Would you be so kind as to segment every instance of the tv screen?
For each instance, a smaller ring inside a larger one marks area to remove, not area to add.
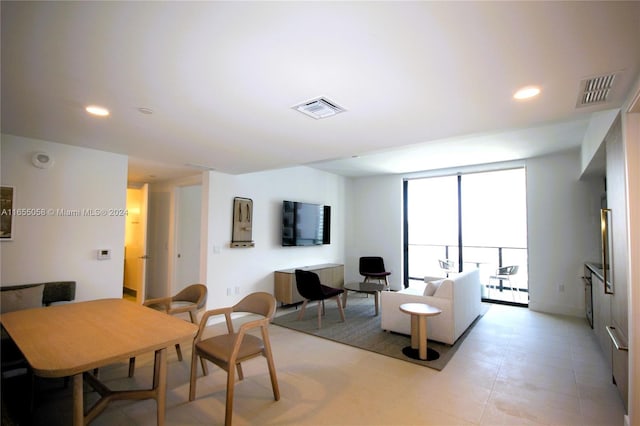
[[[289,201],[283,201],[282,230],[282,246],[304,246],[321,245],[329,241],[328,237],[325,233],[330,233],[328,227],[329,219],[325,214],[326,208],[322,205],[308,203]]]

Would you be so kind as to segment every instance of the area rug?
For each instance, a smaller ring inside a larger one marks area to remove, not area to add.
[[[345,311],[346,321],[342,323],[334,300],[326,301],[325,314],[322,319],[322,328],[318,331],[317,324],[317,311],[315,302],[308,307],[302,320],[298,321],[299,308],[285,314],[278,315],[273,319],[273,324],[294,330],[402,360],[438,370],[442,370],[454,355],[474,326],[481,317],[477,318],[453,346],[428,340],[428,347],[437,350],[441,357],[433,361],[425,361],[410,358],[404,355],[402,349],[410,345],[410,337],[405,335],[392,332],[386,332],[381,329],[381,315],[375,316],[374,299],[364,294],[350,293]],[[406,321],[410,321],[409,314]]]

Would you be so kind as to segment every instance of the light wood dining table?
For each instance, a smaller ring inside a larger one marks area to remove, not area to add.
[[[73,376],[73,425],[89,424],[112,400],[131,399],[155,399],[157,403],[157,425],[163,425],[165,418],[167,369],[167,348],[194,337],[197,331],[197,326],[181,319],[122,299],[102,299],[98,300],[10,312],[0,315],[0,322],[22,352],[35,375],[50,378]],[[103,366],[149,352],[155,352],[152,389],[112,391],[89,372]],[[85,412],[83,396],[83,384],[85,380],[103,397]]]

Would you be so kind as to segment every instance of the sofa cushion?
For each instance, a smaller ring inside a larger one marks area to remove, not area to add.
[[[0,313],[6,313],[19,310],[42,307],[44,284],[13,290],[9,290],[0,292]]]
[[[444,279],[438,287],[435,292],[433,296],[440,298],[453,299],[453,281],[450,279]]]
[[[440,280],[427,282],[423,295],[426,296],[434,296],[434,295],[436,291],[444,280],[442,279]]]

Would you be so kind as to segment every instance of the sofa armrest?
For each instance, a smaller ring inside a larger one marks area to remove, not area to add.
[[[481,313],[481,286],[479,278],[479,272],[477,269],[459,275],[456,279],[454,290],[453,305],[455,324],[455,335],[457,339]]]

